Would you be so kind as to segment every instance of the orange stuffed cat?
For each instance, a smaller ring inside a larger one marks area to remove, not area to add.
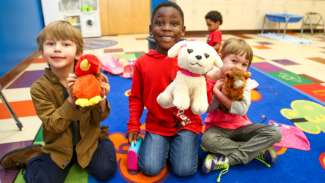
[[[247,79],[250,77],[250,73],[248,72],[243,71],[237,68],[231,68],[230,70],[226,72],[226,75],[224,84],[223,89],[223,93],[231,100],[236,100],[238,101],[243,99],[243,95],[244,89],[246,86]]]
[[[222,87],[222,93],[230,99],[230,100],[235,101],[239,101],[243,99],[243,96],[244,90],[246,86],[247,80],[250,76],[250,73],[248,72],[243,71],[240,69],[234,67],[227,71],[225,75],[226,75],[223,86]],[[221,105],[218,107],[223,111],[228,112],[228,110],[225,106]]]

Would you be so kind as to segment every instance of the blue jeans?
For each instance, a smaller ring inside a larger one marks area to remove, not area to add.
[[[154,176],[160,173],[166,164],[168,157],[172,172],[178,176],[187,176],[195,174],[197,170],[198,164],[198,152],[199,148],[198,135],[190,131],[184,130],[179,132],[174,136],[168,137],[150,133],[147,131],[144,140],[140,148],[139,157],[139,166],[143,173],[150,176]]]
[[[29,161],[24,175],[24,178],[27,183],[42,183],[46,182],[51,183],[63,183],[71,167],[76,161],[76,155],[74,155],[73,159],[68,166],[64,169],[62,169],[53,162],[48,154],[45,154],[35,157]],[[115,172],[117,167],[116,162],[115,150],[112,142],[107,140],[101,140],[99,143],[97,148],[87,168],[88,173],[97,179],[103,181],[105,181],[112,177]]]

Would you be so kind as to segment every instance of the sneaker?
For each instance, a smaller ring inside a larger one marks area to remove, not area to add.
[[[272,147],[270,148],[269,148],[264,151],[258,155],[255,159],[259,161],[265,165],[266,167],[270,168],[271,166],[275,161],[277,157],[276,151],[275,151],[273,147]]]
[[[221,176],[226,173],[228,172],[229,168],[229,161],[227,157],[223,155],[208,154],[205,159],[203,165],[202,169],[204,173],[208,173],[214,170],[220,170],[220,172],[217,178],[217,182],[220,182],[221,180]]]

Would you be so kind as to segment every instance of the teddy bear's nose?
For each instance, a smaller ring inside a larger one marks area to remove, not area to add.
[[[199,60],[203,57],[199,55],[198,55],[194,56]]]

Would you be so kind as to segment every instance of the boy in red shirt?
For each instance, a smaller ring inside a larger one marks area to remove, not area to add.
[[[172,172],[178,176],[186,176],[193,175],[197,170],[198,163],[199,135],[202,129],[202,124],[200,116],[194,114],[189,110],[185,111],[185,115],[190,119],[190,124],[184,126],[180,125],[181,122],[177,116],[175,108],[167,109],[160,107],[156,100],[157,97],[174,79],[178,70],[177,62],[176,58],[171,58],[167,57],[167,51],[185,35],[184,16],[182,10],[177,4],[170,2],[159,4],[153,12],[151,20],[150,31],[156,43],[155,50],[151,50],[136,61],[132,83],[131,94],[129,98],[129,107],[130,117],[128,123],[128,138],[129,142],[134,141],[138,138],[140,127],[140,118],[143,112],[145,106],[148,111],[145,122],[146,129],[146,133],[139,152],[139,166],[141,171],[145,174],[151,176],[159,174],[166,164],[168,158],[170,163]]]
[[[219,26],[222,25],[223,21],[221,13],[217,11],[211,11],[206,14],[205,19],[208,29],[209,33],[208,37],[207,42],[210,46],[214,47],[217,52],[219,53],[221,48],[222,38],[222,34],[220,30],[219,31]]]

